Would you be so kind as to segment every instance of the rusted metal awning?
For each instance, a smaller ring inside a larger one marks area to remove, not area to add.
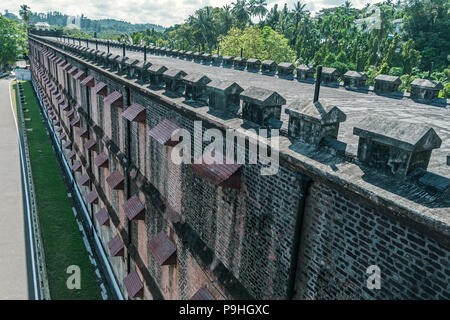
[[[104,99],[104,103],[110,105],[110,106],[121,107],[123,106],[123,97],[122,93],[118,91],[114,91],[105,98]]]
[[[76,131],[76,135],[80,137],[85,138],[88,136],[88,128],[85,126],[82,127],[77,130]]]
[[[107,154],[103,152],[94,158],[94,162],[95,166],[100,167],[108,167],[108,156]]]
[[[80,172],[82,171],[82,167],[81,160],[80,162],[79,160],[75,162],[71,167],[72,170],[76,172]]]
[[[119,256],[123,256],[124,254],[124,244],[119,234],[116,235],[116,236],[109,241],[107,245],[108,245],[110,253],[111,256],[114,257]]]
[[[69,111],[68,111],[66,115],[66,117],[70,120],[73,118],[74,114],[74,110],[73,109]]]
[[[202,286],[190,299],[191,300],[215,300],[215,299],[211,293],[207,288],[206,286]]]
[[[191,168],[200,176],[204,178],[209,181],[215,185],[227,188],[239,189],[241,185],[241,169],[242,165],[238,164],[233,161],[228,161],[225,157],[221,155],[217,155],[217,159],[222,163],[214,163],[214,160],[209,153],[208,155],[204,154],[199,165],[195,163],[191,165]]]
[[[67,152],[67,158],[71,160],[75,158],[76,156],[76,152],[72,150],[72,152],[71,150],[68,154]]]
[[[122,117],[130,121],[139,122],[145,122],[146,118],[146,108],[141,105],[137,103],[135,103],[130,106],[122,113]]]
[[[101,208],[95,215],[96,219],[99,224],[99,225],[108,226],[109,224],[109,216],[107,211],[106,208]]]
[[[86,149],[90,151],[92,151],[96,148],[97,144],[97,142],[95,138],[92,138],[88,140],[85,144]]]
[[[69,105],[68,102],[65,102],[63,106],[62,105],[62,110],[65,111],[67,111],[69,109]]]
[[[76,80],[80,80],[82,81],[85,77],[85,72],[81,71],[79,71],[79,72],[75,74],[74,79]]]
[[[122,205],[123,209],[129,220],[140,219],[144,219],[145,209],[145,207],[138,197],[138,195],[134,195],[129,199]]]
[[[109,177],[106,178],[106,182],[107,182],[111,189],[116,190],[123,190],[124,188],[124,177],[119,170],[115,170],[115,171],[111,173]]]
[[[96,191],[94,190],[92,191],[86,196],[86,200],[88,204],[98,204],[98,195]]]
[[[143,289],[144,287],[141,279],[138,274],[136,269],[129,274],[124,278],[123,283],[126,289],[129,298],[134,298],[138,296],[142,296],[143,294]]]
[[[82,82],[81,80],[81,84],[89,87],[94,87],[95,85],[95,80],[93,75],[91,75],[87,76]]]
[[[106,84],[102,82],[98,82],[95,86],[94,88],[94,92],[96,95],[100,95],[105,96],[107,95],[107,86]]]
[[[63,65],[63,70],[67,71],[71,69],[72,67],[73,66],[69,63],[67,63],[64,67]]]
[[[171,140],[172,136],[181,128],[179,126],[167,119],[165,119],[160,122],[153,128],[149,131],[149,135],[154,138],[157,142],[163,145],[170,146],[174,146],[180,142],[178,141],[173,141]]]
[[[78,181],[80,184],[80,185],[84,186],[88,186],[90,181],[90,178],[88,174],[86,173],[84,174],[80,177]]]
[[[72,144],[70,140],[68,141],[67,141],[63,144],[63,148],[66,149],[71,149],[71,146]]]
[[[176,247],[172,241],[168,237],[164,231],[160,231],[149,243],[148,246],[153,256],[160,266],[167,265],[172,265],[176,264]]]
[[[70,123],[70,125],[76,127],[80,127],[80,118],[78,117],[76,118],[74,118]]]
[[[73,67],[69,69],[68,73],[71,75],[73,75],[77,73],[78,69],[77,67]]]

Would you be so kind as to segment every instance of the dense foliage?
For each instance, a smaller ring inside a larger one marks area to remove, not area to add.
[[[26,35],[26,30],[25,25],[17,21],[11,20],[5,17],[0,15],[0,70],[4,70],[7,66],[13,64],[17,59],[21,55],[27,54]]]

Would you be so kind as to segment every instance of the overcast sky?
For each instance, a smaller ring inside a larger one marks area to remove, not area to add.
[[[28,4],[33,12],[39,12],[58,11],[70,15],[79,15],[83,14],[92,19],[111,18],[128,21],[134,23],[152,23],[161,25],[167,27],[177,23],[181,23],[191,14],[197,9],[207,5],[216,6],[222,6],[226,4],[231,4],[234,0],[116,0],[114,1],[70,0],[0,0],[0,11],[3,13],[5,9],[18,15],[19,8],[21,4]],[[304,0],[300,2],[307,4],[307,9],[311,11],[317,11],[326,7],[337,6],[343,4],[346,0]],[[297,0],[267,0],[269,9],[277,2],[281,8],[286,2],[291,9]],[[371,3],[382,2],[379,0],[352,0],[353,7],[358,8],[362,8],[367,3]]]

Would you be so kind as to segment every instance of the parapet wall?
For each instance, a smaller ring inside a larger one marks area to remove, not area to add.
[[[74,170],[100,236],[111,255],[110,261],[125,294],[130,298],[159,299],[189,299],[198,297],[220,299],[349,299],[449,298],[450,267],[449,214],[448,188],[439,189],[386,175],[343,154],[337,156],[336,147],[312,146],[296,141],[284,132],[280,137],[280,168],[276,175],[260,175],[261,164],[244,164],[239,170],[239,185],[215,185],[187,164],[176,165],[169,158],[173,147],[156,139],[153,130],[166,120],[194,135],[194,121],[202,120],[203,129],[216,128],[222,131],[232,128],[245,134],[243,121],[239,114],[229,118],[212,115],[207,107],[188,104],[180,97],[149,88],[145,72],[133,76],[112,65],[108,67],[93,55],[83,54],[76,48],[64,48],[58,41],[31,36],[29,42],[33,81],[37,84],[48,115],[54,122],[54,129],[66,134],[61,143],[67,151],[66,158],[74,165],[81,162]],[[377,265],[381,271],[381,289],[368,289],[366,268]],[[121,115],[135,103],[145,108],[145,119]],[[326,137],[328,131],[322,131],[327,141],[338,143],[337,137]],[[106,209],[107,216],[100,219],[100,209]],[[107,160],[99,162],[102,154]],[[253,152],[246,147],[245,154]]]

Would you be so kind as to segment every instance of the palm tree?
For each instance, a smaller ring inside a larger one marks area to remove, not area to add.
[[[306,12],[305,10],[306,4],[301,4],[300,0],[294,6],[294,8],[292,12],[292,18],[294,26],[294,31],[292,40],[291,45],[295,45],[296,40],[298,36],[298,32],[299,24],[303,18]]]
[[[28,28],[28,25],[31,15],[32,14],[29,6],[27,5],[21,5],[20,8],[19,14],[27,26]]]
[[[259,18],[261,22],[262,21],[264,17],[268,12],[267,8],[267,4],[266,0],[250,0],[249,5],[249,10],[251,14],[251,15],[260,17]]]
[[[238,0],[232,4],[233,7],[231,11],[232,14],[238,22],[241,27],[245,27],[245,26],[248,22],[250,20],[249,9],[248,5],[247,0]]]

